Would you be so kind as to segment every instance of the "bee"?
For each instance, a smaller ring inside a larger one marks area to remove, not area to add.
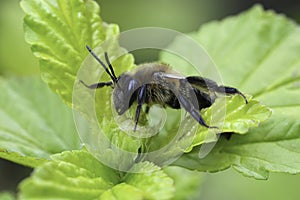
[[[96,89],[108,86],[113,88],[112,98],[115,109],[119,115],[124,114],[136,101],[137,105],[135,112],[135,121],[134,131],[136,131],[143,104],[147,105],[146,112],[150,110],[148,109],[154,104],[159,104],[164,107],[168,106],[174,109],[178,109],[183,108],[201,125],[207,128],[216,128],[218,127],[208,125],[200,114],[200,110],[211,106],[215,101],[217,97],[217,94],[232,95],[241,95],[247,104],[248,102],[244,94],[235,88],[221,85],[218,85],[215,81],[199,76],[189,76],[185,77],[171,69],[171,67],[165,64],[157,63],[149,63],[141,64],[135,71],[122,73],[120,76],[116,76],[113,68],[106,51],[104,54],[106,64],[97,56],[89,46],[86,46],[87,49],[94,58],[99,62],[111,79],[109,82],[101,82],[89,85],[80,79],[80,81],[84,86],[90,89]]]

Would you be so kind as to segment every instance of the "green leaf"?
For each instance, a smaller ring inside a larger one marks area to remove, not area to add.
[[[51,154],[61,152],[65,150],[80,149],[80,142],[73,122],[72,111],[61,102],[59,98],[50,91],[47,86],[38,79],[32,78],[12,78],[8,80],[0,79],[0,90],[1,94],[0,105],[0,157],[25,165],[33,167],[37,166],[45,162]]]
[[[8,192],[0,192],[0,200],[12,200],[16,199],[13,194],[12,194]]]
[[[101,195],[100,200],[143,200],[144,198],[143,192],[135,187],[127,184],[126,183],[122,183],[115,186],[111,189],[106,191]]]
[[[0,33],[0,44],[1,42],[0,51],[0,71],[1,75],[27,75],[38,74],[39,70],[38,63],[34,57],[31,52],[28,44],[24,40],[23,26],[23,22],[24,14],[19,5],[19,1],[2,1],[0,8],[0,22],[2,31]]]
[[[76,79],[79,68],[89,53],[85,48],[88,44],[92,49],[98,46],[107,39],[118,35],[119,31],[117,25],[108,25],[103,23],[99,15],[100,11],[98,4],[92,0],[85,0],[63,1],[55,0],[51,1],[29,0],[21,0],[21,6],[26,14],[24,21],[25,40],[29,43],[34,54],[39,59],[41,70],[42,78],[48,83],[52,90],[59,94],[68,105],[72,105],[72,98],[73,86]],[[117,59],[119,60],[131,58],[131,64],[127,65],[129,68],[133,62],[132,56],[128,54]],[[118,68],[116,60],[113,64],[115,68]],[[113,52],[110,56],[116,55]],[[94,72],[90,71],[91,75]]]
[[[120,130],[116,123],[106,119],[105,117],[100,125],[102,130],[104,134],[100,136],[99,129],[97,126],[92,126],[92,135],[85,140],[85,144],[88,150],[97,158],[102,162],[112,168],[122,171],[126,171],[130,169],[135,163],[135,159],[137,158],[138,154],[138,150],[141,145],[141,139],[129,136],[126,132]]]
[[[41,165],[46,162],[48,162],[48,160],[44,158],[39,158],[31,156],[27,156],[16,152],[11,152],[5,149],[0,149],[0,157],[4,159],[9,160],[16,163],[26,166],[31,167],[35,167]]]
[[[265,106],[260,104],[259,101],[248,98],[248,102],[246,105],[243,97],[236,95],[232,97],[226,97],[224,103],[224,99],[217,99],[215,103],[209,108],[202,111],[201,113],[204,119],[206,119],[207,123],[214,126],[219,128],[215,130],[208,129],[200,125],[196,134],[192,144],[189,148],[184,151],[188,152],[191,151],[193,147],[201,144],[207,142],[206,139],[209,133],[210,134],[227,133],[246,134],[251,127],[256,127],[266,120],[272,115],[270,109]]]
[[[116,184],[119,179],[118,174],[113,170],[105,166],[85,151],[76,151],[72,152],[64,152],[52,157],[53,161],[48,162],[40,167],[36,168],[32,176],[21,183],[20,188],[21,192],[20,195],[20,199],[88,199],[96,199],[106,190]]]
[[[207,124],[217,127],[216,129],[208,129],[196,123],[189,126],[183,135],[178,137],[181,140],[173,144],[164,154],[164,156],[172,157],[172,155],[178,155],[179,150],[187,152],[191,151],[193,147],[205,143],[214,142],[219,138],[215,136],[220,133],[233,133],[244,134],[248,133],[249,129],[258,126],[269,118],[271,114],[271,110],[249,95],[246,95],[249,103],[247,105],[241,95],[225,96],[222,98],[218,98],[210,108],[201,110],[201,114]],[[224,84],[222,82],[223,76],[219,77],[219,68],[215,69],[215,63],[219,66],[211,56],[201,46],[205,46],[201,43],[198,45],[191,43],[186,36],[178,36],[168,48],[170,50],[180,53],[181,57],[166,51],[161,52],[161,61],[170,64],[172,68],[186,76],[199,76],[199,70],[202,70],[200,75],[218,81],[218,85],[235,86],[229,82]],[[167,109],[168,117],[165,128],[159,134],[152,138],[148,145],[150,147],[149,151],[160,149],[170,143],[175,138],[169,135],[171,133],[175,134],[179,130],[180,112],[174,112]],[[189,35],[196,41],[198,40],[198,33],[193,33]],[[192,130],[196,128],[197,130],[194,135]],[[244,93],[246,93],[237,86],[236,87]],[[198,46],[198,50],[192,46]],[[192,133],[187,135],[186,132]],[[149,159],[154,161],[152,158]]]
[[[252,95],[254,99],[258,99],[272,109],[272,117],[260,127],[250,129],[247,134],[242,136],[234,135],[229,141],[221,140],[209,155],[203,159],[198,158],[199,149],[195,149],[190,153],[183,156],[176,164],[191,169],[197,169],[203,171],[219,171],[232,166],[244,175],[265,180],[270,172],[300,173],[300,154],[299,137],[300,125],[299,114],[300,90],[299,84],[300,78],[300,40],[299,36],[300,32],[299,26],[284,16],[278,15],[271,11],[265,11],[258,5],[248,11],[237,16],[228,18],[220,22],[213,22],[203,26],[198,32],[190,35],[195,39],[206,49],[218,68],[226,85],[235,86],[241,91]]]
[[[125,177],[125,182],[138,188],[144,193],[144,199],[157,199],[162,200],[169,199],[173,196],[174,190],[173,184],[173,180],[165,173],[158,167],[151,163],[147,162],[142,162],[144,163],[139,163],[133,166],[133,171],[137,171],[140,173],[128,173]]]
[[[145,144],[147,148],[147,152],[146,159],[156,163],[165,164],[169,164],[168,162],[179,157],[184,152],[189,152],[194,147],[204,143],[216,142],[218,138],[217,135],[221,133],[229,133],[246,134],[250,128],[257,127],[261,123],[269,118],[272,112],[265,106],[260,104],[258,101],[248,97],[248,103],[246,104],[244,99],[239,95],[234,95],[236,96],[228,97],[218,98],[212,106],[206,109],[201,110],[201,114],[207,123],[218,128],[212,129],[208,129],[198,124],[191,116],[187,116],[181,123],[180,128],[178,127],[180,118],[180,113],[175,111],[167,110],[168,114],[168,118],[165,127],[160,133],[149,139]],[[179,118],[174,117],[179,115]],[[187,134],[188,131],[191,134]]]
[[[135,166],[137,169],[141,170],[140,173],[127,174],[123,178],[119,172],[100,163],[99,161],[86,151],[71,151],[51,156],[53,160],[35,169],[35,170],[32,176],[21,183],[20,188],[21,192],[19,196],[22,199],[106,199],[116,199],[114,200],[123,199],[170,199],[174,190],[173,187],[173,182],[160,168],[148,163],[141,163]],[[142,172],[146,169],[146,173]],[[148,171],[152,168],[152,172]]]
[[[175,193],[173,199],[171,200],[175,200],[190,199],[191,200],[200,198],[201,188],[203,181],[203,173],[196,171],[191,171],[184,168],[179,167],[175,166],[171,166],[164,168],[164,170],[174,181],[175,189]]]
[[[124,179],[124,183],[121,183],[115,186],[111,189],[106,191],[101,197],[101,199],[106,200],[112,199],[115,200],[121,199],[128,200],[141,200],[145,199],[158,200],[172,199],[174,191],[173,180],[164,173],[159,167],[155,166],[152,163],[146,162],[142,163],[139,163],[133,166],[132,170],[139,173],[129,173],[125,175]]]
[[[86,145],[87,149],[91,151],[100,160],[104,159],[116,164],[127,167],[131,167],[139,147],[135,138],[131,138],[124,133],[114,127],[118,127],[114,121],[111,109],[111,87],[103,88],[95,93],[81,84],[78,80],[82,80],[88,84],[92,84],[101,81],[107,81],[109,77],[105,74],[101,77],[103,70],[100,64],[90,55],[85,46],[89,45],[102,60],[105,60],[103,56],[103,51],[107,51],[110,59],[117,75],[123,72],[134,67],[134,60],[132,54],[127,54],[125,50],[119,47],[117,39],[118,39],[119,29],[116,25],[103,23],[99,15],[100,11],[98,4],[94,1],[90,0],[58,1],[60,0],[49,1],[29,0],[21,0],[21,6],[26,14],[24,21],[25,38],[30,45],[35,56],[39,59],[40,63],[42,77],[49,85],[51,89],[61,96],[64,101],[70,106],[78,111],[88,122],[87,126],[91,126],[91,129],[79,133],[82,140]],[[123,150],[128,150],[135,153],[128,157],[121,154],[117,154],[110,149],[112,143]],[[111,141],[99,140],[100,131],[98,127],[98,121],[104,132]],[[107,130],[106,126],[112,128]],[[96,112],[96,117],[92,116]],[[121,158],[125,162],[120,162]]]

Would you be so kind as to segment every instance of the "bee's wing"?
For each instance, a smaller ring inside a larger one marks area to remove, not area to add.
[[[164,84],[170,88],[176,95],[177,98],[180,103],[181,106],[189,113],[190,113],[193,118],[200,124],[206,127],[210,127],[203,119],[200,114],[199,109],[201,109],[202,103],[199,104],[199,99],[202,100],[208,101],[198,90],[193,87],[186,78],[176,74],[172,74],[160,73],[156,76],[159,76],[160,80],[160,82]],[[199,97],[197,96],[200,95]]]
[[[164,80],[163,82],[165,83],[177,81],[179,84],[174,89],[178,91],[180,95],[185,94],[191,99],[193,99],[191,97],[196,95],[197,102],[194,103],[199,110],[203,108],[209,107],[213,103],[216,98],[215,90],[219,87],[218,86],[215,82],[209,79],[198,76],[194,76],[186,77],[176,74],[173,74],[161,73],[161,77],[162,76]],[[188,93],[186,92],[189,91]]]

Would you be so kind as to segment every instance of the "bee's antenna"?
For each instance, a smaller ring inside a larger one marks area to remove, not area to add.
[[[117,81],[117,78],[115,74],[112,66],[109,60],[108,54],[109,53],[105,52],[105,58],[108,65],[112,74]]]
[[[106,72],[110,77],[113,81],[114,82],[116,82],[117,78],[115,76],[113,72],[113,76],[106,66],[101,60],[93,51],[87,44],[86,46],[87,49],[93,57],[100,63],[105,70]],[[112,68],[111,65],[110,68]]]

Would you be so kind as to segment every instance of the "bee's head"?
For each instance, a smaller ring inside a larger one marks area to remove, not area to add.
[[[86,47],[91,54],[101,65],[105,71],[110,77],[112,83],[114,87],[113,96],[113,102],[116,110],[119,115],[120,115],[127,111],[132,104],[136,97],[137,92],[136,91],[138,88],[138,84],[131,74],[127,73],[125,73],[118,77],[116,76],[111,63],[108,56],[107,52],[104,53],[105,59],[107,64],[106,66],[99,57],[95,54],[91,48],[87,45]]]
[[[113,92],[113,102],[116,110],[119,115],[121,115],[129,109],[136,97],[136,92],[138,88],[138,82],[129,74],[122,74],[118,79]]]

